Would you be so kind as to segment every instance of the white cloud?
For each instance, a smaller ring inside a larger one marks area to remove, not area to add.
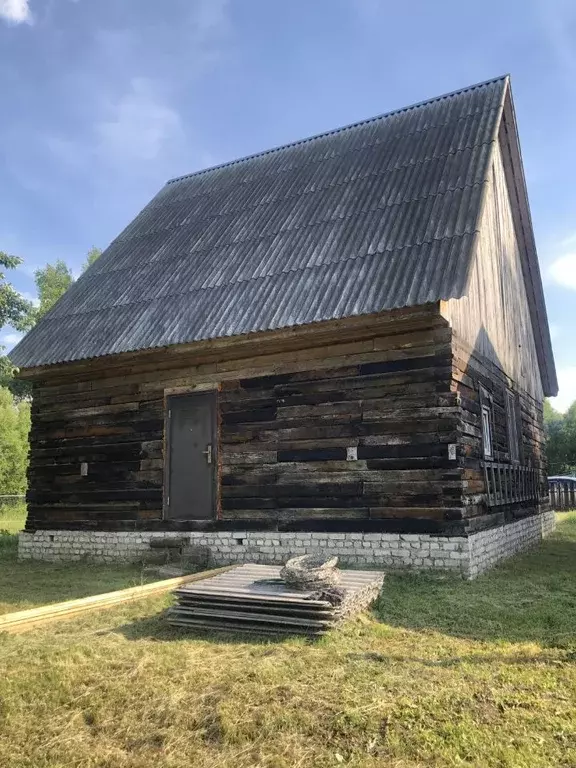
[[[45,146],[55,160],[70,173],[79,177],[90,178],[92,187],[101,189],[106,195],[110,195],[110,183],[126,183],[137,186],[139,179],[153,179],[162,181],[179,167],[177,158],[185,154],[187,142],[180,115],[174,107],[170,105],[159,83],[150,78],[135,77],[128,82],[124,89],[95,96],[97,118],[81,137],[57,135],[44,136]],[[98,168],[98,174],[93,173],[94,168]]]
[[[76,65],[53,82],[48,90],[57,106],[57,118],[0,124],[0,156],[19,185],[40,197],[69,196],[72,189],[82,191],[66,204],[77,227],[94,232],[96,221],[108,221],[114,230],[127,220],[167,179],[209,164],[210,136],[202,137],[189,108],[189,95],[225,58],[234,54],[234,47],[229,45],[233,30],[229,14],[230,0],[191,0],[182,3],[183,12],[174,28],[174,16],[157,11],[156,23],[110,29],[96,28],[77,58]]]
[[[559,257],[551,264],[548,271],[553,280],[560,285],[564,287],[576,290],[576,253],[570,253]]]
[[[82,171],[89,158],[78,140],[68,139],[62,136],[54,135],[45,135],[44,142],[49,152],[60,162],[70,170],[78,171]]]
[[[33,306],[37,307],[40,305],[40,301],[36,295],[26,291],[21,291],[20,294],[24,299],[32,303]]]
[[[559,368],[557,372],[559,385],[559,392],[558,396],[550,399],[551,403],[555,409],[561,412],[565,412],[576,399],[576,366],[566,366],[568,367]]]
[[[23,273],[30,277],[35,278],[35,272],[42,266],[41,264],[25,260],[24,262],[18,266],[17,270]]]
[[[10,348],[19,342],[23,335],[22,333],[14,332],[9,332],[0,336],[0,343],[4,346]]]
[[[29,6],[29,0],[0,0],[0,17],[11,23],[18,24],[26,22],[31,23],[32,19],[32,15]]]
[[[40,138],[44,152],[70,176],[88,180],[93,195],[109,198],[114,184],[114,195],[121,195],[124,200],[132,197],[135,190],[152,189],[171,176],[187,172],[194,163],[203,167],[209,154],[195,144],[194,126],[184,122],[176,106],[178,98],[190,82],[201,79],[220,59],[227,49],[225,43],[230,33],[229,0],[196,0],[182,19],[182,34],[174,38],[173,30],[161,25],[156,32],[160,39],[173,42],[160,47],[160,52],[156,58],[150,56],[150,46],[153,42],[129,29],[101,29],[94,32],[94,45],[88,60],[90,65],[70,73],[60,86],[75,96],[71,101],[75,106],[73,119],[85,124],[82,132],[47,132]],[[40,187],[40,180],[27,178],[28,186]],[[179,76],[174,77],[175,67]]]
[[[126,91],[117,99],[108,104],[103,118],[95,126],[95,149],[100,158],[110,162],[149,161],[156,159],[168,143],[181,136],[182,129],[179,115],[176,110],[164,103],[157,87],[151,79],[139,77],[132,79]]]

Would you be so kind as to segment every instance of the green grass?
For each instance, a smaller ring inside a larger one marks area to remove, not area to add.
[[[450,577],[390,575],[374,613],[357,619],[315,643],[295,639],[258,641],[246,636],[193,636],[167,627],[161,613],[171,598],[156,598],[100,612],[18,636],[0,636],[0,765],[16,768],[310,768],[341,765],[371,768],[391,767],[564,768],[576,766],[576,514],[562,515],[558,531],[540,550],[515,559],[472,583]]]
[[[545,646],[561,648],[576,647],[576,513],[557,514],[559,532],[543,542],[537,552],[508,560],[485,576],[467,584],[437,574],[390,576],[379,607],[382,615],[390,624],[420,630],[434,629],[445,634],[476,640],[519,642],[535,642]]]
[[[26,507],[24,503],[19,503],[15,504],[5,505],[0,504],[0,540],[0,546],[13,546],[15,539],[10,539],[7,537],[13,537],[24,527],[26,516]]]
[[[81,562],[69,563],[17,562],[17,534],[24,527],[26,513],[25,505],[0,507],[0,614],[16,611],[56,602],[98,594],[137,585],[149,580],[142,578],[140,566],[93,565]]]

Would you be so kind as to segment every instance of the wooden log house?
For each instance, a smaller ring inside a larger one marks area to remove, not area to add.
[[[134,557],[155,537],[176,531],[212,547],[215,560],[282,561],[287,554],[329,547],[350,562],[455,567],[470,575],[537,539],[551,527],[543,437],[543,398],[558,389],[508,76],[296,143],[170,181],[12,352],[12,360],[33,386],[33,399],[27,523],[20,542],[21,557]]]

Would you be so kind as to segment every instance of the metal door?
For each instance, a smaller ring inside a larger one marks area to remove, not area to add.
[[[187,520],[200,519],[209,519],[214,516],[216,489],[215,485],[216,481],[216,391],[173,396],[168,397],[167,432],[167,453],[165,505],[167,518]]]

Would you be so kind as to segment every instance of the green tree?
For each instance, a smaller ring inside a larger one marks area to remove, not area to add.
[[[15,370],[7,357],[1,354],[3,350],[0,346],[0,494],[16,494],[24,492],[26,485],[26,474],[28,451],[28,435],[30,424],[30,403],[31,389],[28,381],[14,378]],[[53,263],[35,271],[35,280],[40,305],[36,308],[19,294],[6,279],[5,270],[13,269],[23,262],[20,258],[0,252],[0,328],[7,324],[20,331],[27,331],[53,306],[74,281],[72,271],[62,259]],[[99,248],[91,248],[83,268],[83,272],[102,254]]]
[[[6,279],[6,270],[14,269],[23,261],[18,257],[9,255],[4,252],[0,251],[0,329],[9,324],[19,331],[29,330],[33,323],[33,305],[22,297]],[[13,367],[9,359],[3,354],[4,348],[0,345],[0,386],[5,386],[13,381]]]
[[[544,417],[547,442],[547,451],[549,474],[553,475],[576,474],[576,402],[573,403],[565,414],[556,411],[549,402],[545,400],[544,409]]]
[[[74,281],[72,271],[62,259],[35,271],[35,280],[39,301],[38,307],[27,301],[6,281],[4,272],[0,269],[0,328],[8,323],[19,331],[27,331],[53,306]],[[30,396],[30,386],[27,381],[14,379],[14,369],[7,357],[1,354],[3,350],[0,346],[0,386],[9,387],[18,401]],[[13,268],[22,263],[22,259],[0,252],[0,267]],[[88,252],[82,271],[86,270],[102,253],[101,249],[93,247]]]
[[[16,494],[23,493],[26,488],[26,474],[28,455],[28,435],[30,424],[30,403],[25,401],[16,402],[11,392],[5,387],[0,387],[0,494]]]
[[[39,305],[35,312],[35,322],[49,311],[63,294],[72,284],[74,280],[71,270],[64,261],[59,259],[53,264],[48,264],[43,268],[36,270],[34,275],[38,293]]]
[[[0,251],[0,328],[8,324],[20,331],[28,331],[32,324],[31,317],[32,304],[21,296],[6,279],[5,270],[15,268],[22,263],[22,259],[18,257],[9,255],[4,252]]]
[[[576,474],[576,400],[569,408],[565,414],[562,423],[564,454],[563,452],[564,468],[564,473],[573,475]]]
[[[102,254],[102,250],[94,246],[88,251],[86,260],[83,265],[82,272],[86,271]]]
[[[74,279],[71,268],[63,260],[59,259],[52,264],[48,264],[35,272],[35,279],[40,305],[31,313],[32,319],[31,326],[49,311],[65,292],[73,284]],[[92,247],[87,254],[86,260],[82,267],[82,272],[86,271],[99,257],[102,252],[100,248]]]
[[[544,404],[544,420],[545,424],[549,424],[557,421],[561,421],[563,417],[563,414],[555,409],[551,404],[548,399],[545,399]]]

